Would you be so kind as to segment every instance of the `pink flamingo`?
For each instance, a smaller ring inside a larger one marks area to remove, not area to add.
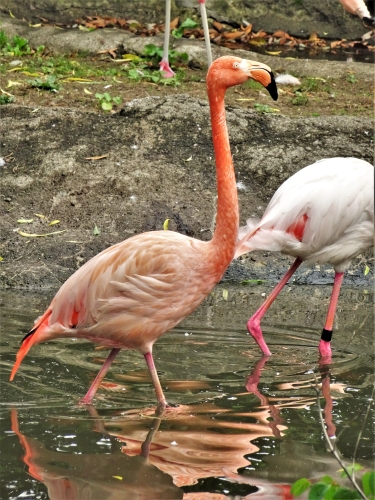
[[[165,32],[164,39],[163,54],[161,62],[159,64],[161,72],[162,70],[164,78],[171,78],[176,75],[170,67],[168,54],[169,50],[170,26],[171,0],[166,0],[166,11]],[[204,33],[206,51],[207,55],[208,67],[210,67],[212,63],[212,58],[208,25],[207,16],[205,5],[205,0],[198,0],[200,7],[202,22]]]
[[[207,87],[211,116],[213,141],[216,163],[218,199],[216,227],[212,240],[208,242],[201,241],[170,231],[147,232],[130,238],[105,250],[90,260],[72,275],[59,290],[45,313],[39,318],[30,332],[24,338],[11,374],[12,381],[22,360],[33,345],[57,338],[68,337],[84,338],[98,344],[113,348],[82,402],[86,404],[91,403],[98,387],[120,349],[136,349],[144,355],[154,386],[159,407],[162,411],[167,406],[152,356],[153,343],[163,334],[175,326],[199,305],[220,279],[233,257],[237,240],[239,218],[236,182],[234,172],[225,117],[224,97],[227,88],[252,79],[262,83],[269,91],[273,98],[277,100],[277,88],[270,68],[264,64],[233,57],[222,57],[215,61],[207,74]]]
[[[309,263],[331,263],[335,270],[335,278],[329,307],[319,346],[319,351],[322,357],[328,359],[332,356],[330,343],[338,298],[345,271],[349,268],[351,260],[373,244],[374,232],[374,168],[369,162],[354,158],[331,158],[322,160],[304,168],[285,181],[274,194],[260,222],[248,219],[247,226],[240,228],[238,243],[235,256],[254,250],[280,251],[296,258],[293,264],[262,305],[248,321],[247,328],[265,355],[271,354],[262,334],[260,321],[287,282],[303,261]]]
[[[348,12],[359,17],[362,21],[365,26],[369,28],[375,28],[375,19],[370,13],[364,1],[365,0],[339,0],[344,9]]]

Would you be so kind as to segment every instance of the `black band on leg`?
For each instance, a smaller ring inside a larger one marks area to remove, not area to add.
[[[325,341],[330,342],[332,338],[332,330],[326,330],[324,327],[321,335],[321,339]]]

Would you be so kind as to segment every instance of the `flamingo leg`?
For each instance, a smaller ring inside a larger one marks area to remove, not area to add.
[[[344,276],[344,272],[336,272],[331,297],[324,328],[322,332],[321,339],[319,345],[319,350],[321,357],[325,359],[327,363],[330,362],[331,355],[331,340],[334,320],[340,291]]]
[[[167,402],[164,395],[158,376],[151,352],[143,354],[148,367],[154,387],[158,403],[158,409],[162,412],[164,411],[167,405]]]
[[[166,12],[165,31],[163,51],[162,61],[159,64],[160,70],[165,78],[171,78],[176,75],[170,67],[169,62],[169,55],[168,57],[169,49],[170,27],[171,4],[171,0],[166,0]]]
[[[81,404],[91,404],[95,395],[97,390],[116,356],[120,350],[120,348],[113,348],[93,382],[85,396],[80,401]]]
[[[247,326],[248,331],[252,336],[259,346],[263,353],[267,356],[272,355],[263,337],[262,331],[260,326],[260,322],[262,318],[268,309],[294,273],[303,261],[299,258],[297,258],[277,285],[272,291],[265,301],[261,306],[255,313],[248,321]]]
[[[205,0],[198,0],[198,1],[200,5],[200,9],[204,34],[207,59],[208,67],[210,67],[212,63],[212,57],[210,39],[209,31],[208,26],[207,14],[205,4]]]

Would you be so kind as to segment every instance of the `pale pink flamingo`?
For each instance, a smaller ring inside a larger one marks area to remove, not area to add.
[[[220,279],[234,255],[238,232],[238,205],[236,184],[225,117],[224,97],[227,88],[252,79],[262,83],[269,91],[273,98],[277,100],[277,88],[270,68],[264,64],[233,57],[222,57],[215,61],[207,74],[207,89],[210,107],[217,176],[218,201],[216,227],[212,240],[208,242],[200,241],[175,232],[165,230],[145,233],[130,238],[105,250],[90,260],[72,275],[59,290],[45,313],[41,316],[24,339],[11,374],[12,381],[22,360],[32,345],[58,338],[67,337],[85,338],[95,343],[112,348],[111,352],[82,402],[87,404],[92,401],[96,391],[115,357],[121,348],[138,350],[144,355],[154,386],[159,407],[164,410],[166,402],[158,377],[152,355],[153,344],[161,335],[175,326],[199,305]]]
[[[271,353],[263,337],[260,322],[262,318],[279,293],[303,261],[308,264],[317,263],[329,263],[334,266],[335,276],[329,309],[319,345],[319,351],[322,357],[328,359],[332,356],[330,343],[338,298],[345,271],[349,268],[351,260],[365,250],[373,245],[374,233],[374,167],[366,161],[354,158],[332,158],[319,161],[302,169],[285,181],[274,194],[260,221],[248,220],[247,226],[240,228],[235,256],[254,250],[280,251],[296,258],[293,264],[262,305],[248,321],[247,328],[265,355],[270,355]]]
[[[365,0],[339,0],[344,9],[348,12],[359,17],[362,21],[365,26],[371,28],[375,28],[375,19],[370,13],[364,1]]]
[[[164,77],[170,78],[176,75],[170,67],[169,62],[169,58],[168,54],[169,50],[170,28],[171,0],[166,0],[166,15],[164,40],[163,53],[162,59],[159,65]],[[209,32],[206,9],[205,6],[205,0],[197,0],[200,5],[200,9],[204,34],[206,51],[207,55],[207,59],[208,67],[210,67],[212,63],[212,58]]]

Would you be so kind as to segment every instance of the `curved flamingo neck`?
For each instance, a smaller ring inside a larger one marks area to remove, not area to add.
[[[217,179],[217,184],[218,200],[217,205],[216,228],[211,243],[213,251],[217,258],[218,265],[223,267],[223,272],[233,258],[238,234],[239,219],[237,189],[226,121],[224,98],[226,89],[215,85],[216,78],[212,73],[208,75],[207,84],[207,88],[210,108],[213,144],[215,155]]]

